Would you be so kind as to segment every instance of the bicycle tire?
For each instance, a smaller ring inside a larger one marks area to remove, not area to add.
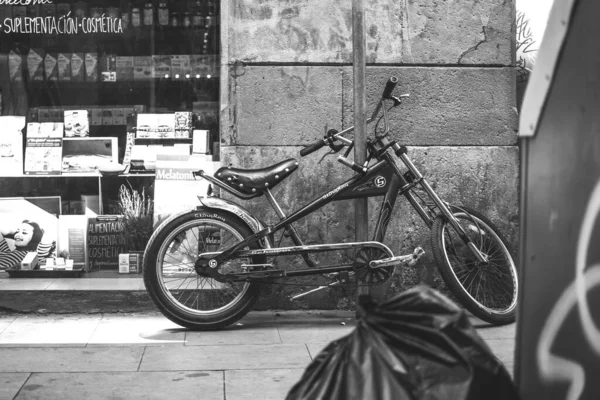
[[[448,236],[451,230],[458,237],[444,215],[438,215],[433,223],[431,241],[434,259],[437,263],[438,269],[447,287],[460,303],[475,316],[486,322],[495,325],[502,325],[511,323],[515,321],[519,288],[517,268],[508,243],[496,226],[486,217],[477,211],[466,207],[449,206],[451,211],[465,229],[475,245],[482,251],[490,256],[490,263],[486,264],[478,263],[472,253],[461,239]],[[486,301],[490,284],[500,284],[505,293],[490,293],[490,301]],[[482,291],[483,298],[479,293],[479,287],[473,292],[472,286],[479,275],[479,283],[488,283],[488,287]],[[465,250],[461,252],[456,250],[456,244],[464,246]],[[465,262],[458,260],[464,253]],[[484,247],[484,240],[489,243]]]
[[[194,258],[189,255],[209,251],[219,251],[207,246],[217,246],[208,243],[208,235],[213,235],[213,242],[217,241],[221,250],[232,245],[236,241],[225,241],[225,231],[229,231],[236,240],[240,241],[252,234],[251,229],[238,217],[228,212],[200,207],[196,210],[172,216],[163,222],[150,239],[145,251],[143,275],[145,286],[152,300],[164,316],[179,325],[192,330],[214,330],[221,329],[236,322],[249,312],[259,296],[260,287],[258,283],[245,282],[231,283],[220,283],[205,277],[199,276],[193,268]],[[220,297],[218,292],[222,289],[225,294],[229,289],[226,285],[233,287],[234,284],[243,286],[240,293],[228,302],[226,297]],[[214,309],[200,309],[202,303],[208,300],[221,302],[223,298],[226,303]],[[196,287],[182,284],[176,287],[177,281],[188,277],[194,282]],[[167,281],[164,276],[177,276],[183,268],[182,278]],[[192,231],[192,236],[185,230],[189,228],[198,228],[198,236]],[[264,262],[265,256],[253,258],[254,263]],[[192,260],[188,263],[178,262],[179,255],[182,261],[186,257]],[[185,240],[188,244],[183,251],[179,250]],[[196,290],[196,298],[192,297],[191,308],[188,301],[193,294]],[[249,260],[237,259],[231,261],[241,263]],[[165,263],[167,254],[170,261],[170,267]],[[221,269],[229,266],[227,262],[218,267]],[[214,232],[216,228],[220,231],[217,236]],[[194,236],[197,243],[195,248],[193,242]],[[251,248],[258,248],[258,244],[254,244]],[[198,308],[192,308],[196,302]],[[205,227],[202,231],[199,226]]]

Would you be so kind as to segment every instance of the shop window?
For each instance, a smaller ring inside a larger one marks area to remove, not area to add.
[[[118,213],[119,190],[124,185],[154,197],[157,160],[164,154],[188,157],[201,154],[200,160],[218,161],[219,153],[220,17],[219,2],[210,0],[115,0],[93,1],[33,0],[26,2],[0,2],[0,214],[10,212],[5,206],[16,199],[53,198],[60,202],[60,215],[93,213],[97,215]],[[30,201],[24,204],[44,204]]]

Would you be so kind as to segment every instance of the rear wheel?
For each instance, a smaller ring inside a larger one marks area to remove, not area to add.
[[[487,262],[479,262],[471,251],[443,215],[439,215],[434,221],[432,228],[432,251],[440,273],[448,288],[461,304],[475,316],[495,326],[515,322],[518,293],[518,277],[515,263],[511,255],[507,241],[492,222],[477,211],[464,207],[451,207],[451,211],[460,224],[472,243],[488,258]]]
[[[258,296],[260,286],[256,283],[240,282],[221,282],[209,277],[199,275],[195,269],[195,263],[199,254],[207,252],[219,252],[232,246],[252,234],[248,226],[232,214],[216,210],[200,209],[166,220],[154,234],[148,245],[144,259],[144,279],[145,285],[153,301],[164,315],[175,323],[193,330],[212,330],[225,327],[242,318],[251,308]],[[254,263],[248,258],[236,258],[222,263],[218,268],[219,273],[224,274],[242,271],[242,264]],[[257,257],[256,264],[262,260]]]

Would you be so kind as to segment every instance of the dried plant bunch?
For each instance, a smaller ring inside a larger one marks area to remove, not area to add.
[[[123,217],[123,221],[125,229],[125,237],[129,247],[128,251],[143,251],[153,231],[153,200],[146,194],[145,189],[139,191],[121,184],[119,192],[119,212]]]

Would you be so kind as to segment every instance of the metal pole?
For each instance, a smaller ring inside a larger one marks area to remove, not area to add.
[[[353,76],[354,88],[353,92],[354,96],[354,138],[355,142],[354,155],[354,159],[357,164],[362,165],[366,159],[366,98],[365,91],[366,69],[366,45],[364,7],[364,0],[353,0],[352,16],[353,18]],[[356,241],[364,241],[368,240],[368,205],[367,198],[355,199],[355,237]],[[357,295],[366,294],[370,293],[368,287],[360,286],[357,289]]]

